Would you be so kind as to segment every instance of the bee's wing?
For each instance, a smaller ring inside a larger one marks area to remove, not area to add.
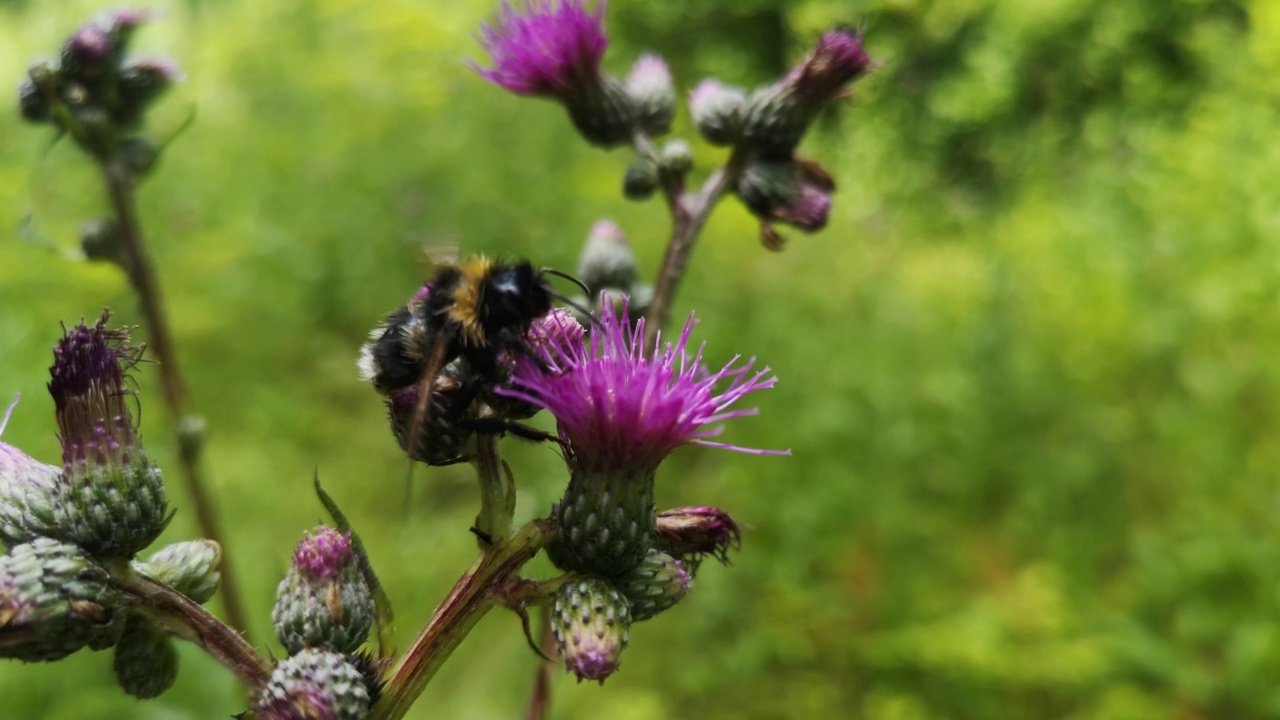
[[[445,266],[454,266],[458,265],[461,257],[460,248],[456,243],[442,243],[423,247],[423,253],[428,260],[436,269]]]

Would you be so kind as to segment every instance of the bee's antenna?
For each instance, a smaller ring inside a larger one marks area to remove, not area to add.
[[[576,310],[584,316],[588,318],[591,325],[599,328],[600,322],[590,310],[562,295],[553,292],[549,293],[552,298],[561,302]]]
[[[571,275],[552,268],[542,268],[539,274],[548,274],[563,278],[571,282],[583,291],[584,295],[590,297],[591,293],[588,287],[579,279]]]

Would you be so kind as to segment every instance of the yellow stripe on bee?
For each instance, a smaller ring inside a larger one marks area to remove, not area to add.
[[[453,291],[453,297],[449,309],[449,316],[459,329],[459,334],[464,345],[482,348],[486,342],[479,309],[481,298],[481,287],[493,267],[493,262],[483,256],[474,256],[460,263],[458,267],[462,279]]]

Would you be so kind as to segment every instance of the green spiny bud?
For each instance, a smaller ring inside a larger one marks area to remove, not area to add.
[[[54,511],[58,536],[100,557],[130,557],[150,544],[163,530],[169,518],[161,472],[146,456],[129,409],[124,371],[136,364],[141,350],[127,345],[128,331],[107,329],[107,314],[92,328],[81,323],[66,333],[55,349],[49,389],[55,403],[63,451],[63,464]]]
[[[135,127],[139,124],[152,103],[173,85],[181,74],[174,64],[165,60],[151,59],[132,60],[121,68],[118,80],[118,101],[113,113],[113,118],[121,127]]]
[[[654,617],[679,602],[687,594],[693,580],[681,561],[665,553],[651,549],[640,565],[627,574],[614,580],[614,584],[630,602],[632,622],[638,622]]]
[[[647,158],[636,158],[628,168],[624,177],[623,189],[625,197],[634,200],[640,200],[650,197],[658,187],[659,177],[659,169],[656,163]]]
[[[126,620],[120,637],[115,647],[113,667],[118,684],[128,694],[140,699],[147,699],[158,697],[171,687],[176,679],[179,666],[179,657],[175,646],[168,634],[143,617],[131,614]]]
[[[618,669],[620,655],[627,644],[631,617],[627,599],[609,582],[598,578],[571,579],[559,588],[554,600],[551,621],[553,634],[567,670],[574,673],[580,680],[595,680],[602,683]]]
[[[120,597],[110,588],[108,574],[86,556],[80,548],[48,538],[37,538],[29,543],[17,545],[0,559],[0,656],[31,662],[58,660],[88,645],[98,650],[114,644],[122,624],[114,622]]]
[[[350,653],[364,643],[372,624],[374,609],[371,593],[352,549],[350,536],[321,525],[313,533],[299,542],[290,570],[280,585],[272,617],[278,638],[289,652],[295,653],[305,648],[321,647]]]
[[[594,224],[589,233],[578,263],[577,275],[594,296],[606,288],[629,290],[636,281],[638,276],[636,259],[628,244],[626,234],[618,224],[610,220],[601,220]]]
[[[29,79],[22,82],[19,87],[19,108],[21,116],[28,122],[35,123],[45,123],[52,119],[52,106],[43,90]]]
[[[626,82],[626,90],[634,104],[638,125],[649,135],[661,135],[669,130],[674,116],[675,92],[670,71],[660,56],[645,53],[641,56],[634,65]]]
[[[0,541],[10,548],[42,536],[55,535],[54,499],[61,468],[36,461],[17,448],[0,442]]]
[[[217,541],[202,539],[171,544],[152,554],[145,563],[136,561],[132,564],[135,570],[176,590],[197,603],[204,603],[214,595],[220,582],[221,549]]]
[[[744,91],[738,88],[725,85],[714,79],[708,79],[700,83],[690,94],[689,105],[694,124],[705,139],[714,145],[729,145],[735,143],[741,131],[742,116],[746,103],[746,96]]]
[[[618,476],[609,473],[591,474],[576,469],[571,478],[563,499],[553,510],[561,529],[561,541],[571,561],[560,568],[605,577],[616,577],[626,574],[640,564],[650,547],[656,524],[652,475],[638,477]]]
[[[585,92],[565,98],[565,106],[576,129],[589,143],[602,147],[610,147],[631,142],[637,124],[635,107],[632,99],[622,85],[612,78],[605,77],[591,92]]]
[[[258,720],[298,720],[316,718],[327,720],[363,720],[368,717],[371,698],[360,670],[342,654],[308,648],[278,663],[261,695],[256,711]]]

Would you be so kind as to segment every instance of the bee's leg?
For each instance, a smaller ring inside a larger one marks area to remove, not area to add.
[[[459,426],[479,434],[497,435],[507,433],[511,434],[522,439],[538,442],[560,442],[560,438],[555,435],[524,424],[499,418],[489,417],[491,418],[466,418],[456,421]]]

